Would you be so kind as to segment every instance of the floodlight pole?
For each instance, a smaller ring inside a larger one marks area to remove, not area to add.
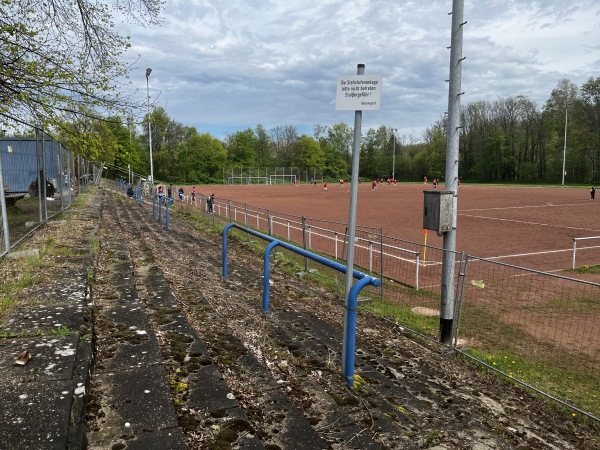
[[[154,183],[153,166],[152,143],[151,124],[150,103],[149,98],[150,100],[149,91],[149,77],[152,71],[151,67],[146,69],[147,89],[147,103],[148,123],[149,145],[150,168],[151,186],[151,193],[154,194]]]
[[[451,34],[449,91],[448,110],[448,121],[446,151],[445,190],[454,192],[454,199],[452,209],[452,229],[443,234],[442,278],[440,316],[440,342],[451,347],[454,322],[455,287],[454,282],[456,255],[457,196],[458,163],[459,157],[460,119],[460,98],[463,93],[461,89],[462,62],[463,32],[463,26],[464,0],[453,0]]]
[[[562,181],[561,185],[564,186],[565,182],[565,171],[566,157],[567,135],[568,113],[568,108],[571,102],[567,101],[565,107],[565,120],[564,141],[563,155],[562,176]]]
[[[395,149],[396,139],[395,132],[398,130],[394,128],[392,128],[393,142],[393,158],[392,177],[392,181],[396,180],[395,179]]]

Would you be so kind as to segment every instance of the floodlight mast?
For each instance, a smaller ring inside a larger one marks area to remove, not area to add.
[[[568,101],[567,100],[565,107],[565,119],[564,140],[563,156],[562,175],[562,180],[561,185],[564,186],[565,182],[566,158],[567,136],[568,113],[568,108],[572,102]]]
[[[148,124],[149,146],[150,169],[151,187],[151,193],[154,193],[154,185],[153,164],[152,145],[151,122],[150,106],[149,85],[149,77],[152,71],[151,67],[146,69],[147,89],[147,102]]]
[[[392,128],[391,131],[392,131],[393,139],[393,151],[392,176],[392,180],[393,182],[396,178],[395,177],[395,151],[396,141],[396,137],[395,132],[396,134],[397,130],[396,128]]]
[[[452,228],[443,234],[442,276],[440,316],[440,342],[448,346],[452,346],[452,333],[454,329],[454,277],[456,261],[457,188],[459,152],[460,124],[460,98],[463,93],[461,89],[462,61],[466,58],[462,58],[463,38],[463,26],[464,0],[453,0],[450,54],[450,66],[447,131],[445,181],[445,190],[454,192],[454,200],[452,208]]]

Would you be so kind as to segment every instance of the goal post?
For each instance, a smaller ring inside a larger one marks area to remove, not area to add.
[[[573,238],[572,264],[572,269],[575,270],[576,266],[576,256],[578,249],[580,252],[587,249],[596,249],[600,248],[598,245],[593,245],[585,247],[578,247],[578,242],[586,240],[600,240],[600,236],[588,236],[590,237],[585,237]]]
[[[248,183],[249,185],[264,184],[268,184],[268,178],[266,177],[253,176],[249,176],[248,179]]]
[[[248,181],[248,177],[244,176],[231,176],[229,177],[228,178],[228,184],[231,185],[245,185],[249,184]]]
[[[269,183],[270,185],[277,184],[295,184],[297,178],[295,174],[276,174],[272,175],[269,175]]]

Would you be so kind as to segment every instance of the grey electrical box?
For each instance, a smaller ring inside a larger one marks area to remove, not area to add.
[[[424,191],[424,205],[423,228],[429,230],[436,231],[438,234],[452,230],[452,221],[454,194],[454,191],[432,190]]]

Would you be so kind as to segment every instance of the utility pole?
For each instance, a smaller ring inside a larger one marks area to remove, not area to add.
[[[149,77],[152,71],[151,67],[146,69],[147,89],[147,103],[148,123],[149,145],[150,170],[151,184],[151,193],[154,194],[154,185],[153,164],[152,145],[151,122],[150,106],[149,85]]]
[[[459,149],[460,128],[460,97],[463,93],[461,89],[462,61],[466,58],[462,58],[463,34],[463,26],[467,22],[463,22],[464,0],[453,0],[451,35],[451,43],[448,112],[448,123],[446,152],[445,191],[454,191],[454,200],[452,208],[452,229],[444,233],[443,239],[442,279],[440,318],[440,343],[451,345],[454,320],[455,287],[454,282],[456,251],[457,191]]]

